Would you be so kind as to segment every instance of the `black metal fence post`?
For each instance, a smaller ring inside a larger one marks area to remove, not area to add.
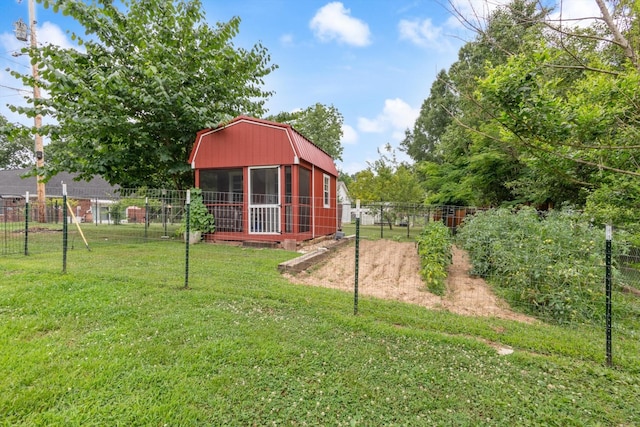
[[[165,189],[161,189],[162,199],[162,218],[163,228],[164,232],[163,237],[168,237],[167,230],[167,205],[166,200],[167,194]]]
[[[7,207],[3,205],[0,208],[2,209],[2,213],[4,221],[4,238],[3,240],[4,246],[2,254],[7,254],[9,253],[8,248],[9,236],[7,227],[8,225],[7,211]]]
[[[407,239],[411,238],[410,237],[410,228],[411,220],[410,209],[411,208],[407,207],[406,221],[407,233]]]
[[[149,208],[148,197],[145,197],[145,208],[144,219],[145,223],[144,228],[144,237],[146,243],[148,237],[149,219]]]
[[[27,256],[28,254],[28,240],[29,218],[29,192],[26,192],[25,203],[25,229],[24,250],[24,255]]]
[[[356,202],[356,218],[355,223],[356,227],[355,236],[355,263],[354,286],[354,315],[358,315],[358,291],[359,269],[359,254],[360,232],[360,202],[358,199]]]
[[[186,202],[185,206],[186,214],[186,224],[185,228],[186,230],[184,238],[186,247],[185,252],[185,283],[184,288],[186,289],[188,288],[189,274],[189,257],[190,235],[190,190],[187,190],[186,197]]]
[[[382,203],[381,201],[380,210],[380,238],[383,239],[384,225],[384,212]]]
[[[63,273],[66,273],[67,265],[67,260],[68,238],[68,231],[67,208],[67,191],[66,184],[62,183],[63,201],[62,205],[63,213],[62,217],[63,221]]]
[[[612,366],[612,281],[611,266],[612,244],[612,229],[611,225],[606,225],[606,232],[605,260],[606,266],[605,281],[606,291],[606,360],[607,366]]]

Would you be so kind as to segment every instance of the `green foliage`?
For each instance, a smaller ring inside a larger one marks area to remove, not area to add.
[[[199,231],[203,233],[211,233],[215,231],[215,219],[206,206],[203,201],[202,191],[198,188],[191,188],[190,193],[191,200],[190,200],[189,223],[190,232]],[[186,215],[183,215],[181,226],[177,232],[182,233],[186,231]]]
[[[109,211],[108,209],[110,220],[116,225],[120,225],[122,220],[124,219],[125,215],[126,204],[121,200],[117,200],[119,201],[112,203],[109,207]]]
[[[509,184],[516,180],[524,170],[519,158],[520,152],[507,144],[499,143],[500,129],[483,128],[484,123],[491,122],[492,110],[480,108],[475,96],[478,86],[478,81],[486,75],[488,66],[502,64],[512,55],[527,49],[525,41],[533,34],[540,34],[541,23],[546,11],[537,7],[537,2],[525,0],[516,0],[495,9],[478,32],[475,39],[465,44],[458,52],[458,60],[446,71],[440,71],[432,86],[428,97],[422,105],[419,116],[412,130],[407,132],[401,147],[412,158],[417,161],[428,192],[427,203],[485,206],[493,206],[512,201],[517,198]],[[470,19],[464,15],[461,20]]]
[[[587,197],[585,208],[585,214],[593,219],[594,222],[599,225],[609,224],[626,229],[625,230],[638,232],[640,223],[640,186],[637,182],[637,178],[622,176],[612,176],[598,188],[591,192]]]
[[[510,303],[544,319],[557,322],[580,321],[601,321],[604,317],[604,287],[603,283],[604,265],[604,229],[594,228],[584,216],[571,210],[551,211],[544,218],[534,209],[526,207],[513,212],[507,209],[499,209],[480,212],[464,222],[457,235],[457,241],[469,252],[475,274],[489,278],[501,291]]]
[[[72,33],[70,37],[83,47],[83,51],[45,44],[29,51],[32,62],[38,64],[41,79],[39,84],[48,95],[30,106],[11,108],[30,117],[39,112],[45,117],[54,117],[53,123],[42,127],[41,134],[49,138],[47,165],[49,175],[62,170],[79,173],[82,179],[100,175],[110,183],[126,187],[185,188],[193,184],[191,171],[187,161],[197,130],[215,126],[240,114],[263,115],[265,99],[272,94],[262,90],[263,78],[273,70],[267,50],[259,43],[249,50],[234,47],[232,40],[239,32],[240,18],[234,17],[229,22],[207,25],[200,0],[132,0],[124,2],[49,0],[44,4],[76,20],[85,35]],[[13,72],[25,85],[32,86],[34,82],[30,75]]]
[[[28,133],[19,131],[20,125],[9,123],[7,119],[2,115],[0,115],[0,170],[5,169],[19,169],[28,167],[34,165],[35,161],[33,154],[34,140],[30,138]]]
[[[331,156],[334,160],[342,160],[342,156],[343,148],[341,144],[342,130],[344,119],[341,113],[333,105],[327,106],[320,103],[317,103],[303,110],[291,113],[287,112],[282,112],[274,116],[267,117],[268,120],[290,124],[299,132]]]
[[[638,69],[592,40],[609,38],[610,34],[592,26],[573,40],[591,40],[558,45],[554,40],[531,40],[529,50],[510,57],[505,63],[489,68],[486,77],[479,81],[477,96],[479,108],[492,113],[492,118],[480,128],[500,126],[503,130],[496,140],[508,145],[534,159],[526,164],[537,171],[528,177],[547,177],[547,183],[540,179],[530,187],[545,185],[552,191],[554,185],[573,184],[574,200],[581,189],[598,187],[603,174],[638,175],[636,162],[638,125],[640,118],[637,107],[640,100],[637,88],[640,83],[640,73]],[[556,190],[551,196],[558,200],[559,194]]]
[[[421,264],[420,274],[425,282],[429,291],[437,295],[444,295],[446,291],[446,285],[447,269],[451,262],[452,257],[451,250],[452,243],[450,230],[441,221],[435,221],[427,224],[421,234],[416,238],[418,245],[418,252]]]
[[[379,151],[380,159],[368,164],[368,168],[357,173],[349,187],[349,193],[353,200],[359,199],[364,203],[384,201],[385,202],[412,203],[422,203],[424,199],[424,191],[421,186],[412,166],[398,161],[393,150],[387,144],[386,150],[387,154]]]

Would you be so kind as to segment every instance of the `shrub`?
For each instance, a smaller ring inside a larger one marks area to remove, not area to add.
[[[447,267],[451,262],[451,234],[449,228],[445,226],[442,222],[437,221],[428,223],[423,230],[421,234],[417,237],[418,249],[421,265],[420,273],[429,291],[438,295],[444,295],[446,288]]]
[[[211,233],[215,231],[215,220],[212,214],[208,210],[203,201],[202,191],[197,188],[191,188],[190,193],[191,201],[190,199],[189,222],[189,228],[191,232],[199,231],[203,233]],[[180,234],[186,232],[186,215],[183,215],[182,222],[178,232]]]
[[[604,229],[592,227],[588,220],[579,213],[568,210],[548,212],[544,217],[532,208],[523,208],[514,212],[507,209],[498,209],[479,213],[465,221],[457,236],[457,242],[469,253],[473,266],[472,273],[486,277],[500,289],[509,303],[535,315],[556,322],[601,320],[605,313],[602,303],[604,299]]]
[[[124,217],[124,206],[121,201],[117,201],[109,206],[109,213],[111,221],[116,225],[120,225],[122,220]]]

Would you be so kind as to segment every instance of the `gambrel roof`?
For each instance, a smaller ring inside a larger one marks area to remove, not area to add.
[[[295,164],[302,160],[321,169],[327,173],[337,177],[338,172],[332,157],[294,129],[291,125],[264,120],[246,116],[239,116],[229,122],[212,129],[206,129],[198,132],[189,160],[194,169],[198,167],[199,157],[202,153],[204,144],[214,135],[223,131],[239,127],[244,128],[253,127],[259,131],[255,132],[248,130],[244,133],[247,139],[256,139],[265,138],[265,144],[272,144],[272,146],[258,147],[265,150],[265,154],[270,155],[278,149],[282,159],[289,157],[288,161],[280,162]],[[236,147],[238,151],[236,163],[240,163],[243,156],[247,157],[252,153],[240,152],[247,147],[240,146]],[[276,134],[280,134],[279,138],[274,139],[271,131],[276,131]],[[228,159],[234,156],[227,153],[222,153]],[[281,147],[275,147],[274,144],[281,144]],[[254,145],[254,150],[259,148]],[[273,163],[270,159],[267,163]],[[243,141],[238,141],[239,145]]]

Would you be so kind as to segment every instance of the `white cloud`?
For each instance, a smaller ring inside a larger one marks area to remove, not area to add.
[[[473,25],[484,27],[487,17],[498,8],[509,4],[511,0],[451,0],[450,7],[456,11],[449,19],[446,24],[447,27],[455,28],[459,28],[463,26],[457,14]],[[556,8],[550,16],[550,20],[558,20],[561,16],[564,21],[563,25],[586,27],[593,24],[594,20],[573,20],[578,18],[601,16],[600,11],[595,1],[591,0],[558,0],[554,2]]]
[[[442,29],[433,25],[431,19],[427,18],[422,21],[416,20],[401,20],[398,25],[401,40],[408,40],[414,44],[421,47],[437,47],[441,46]]]
[[[510,0],[451,0],[449,7],[452,9],[453,13],[446,23],[446,27],[456,28],[460,28],[466,25],[461,22],[461,20],[467,20],[472,26],[484,27],[487,18],[493,11],[502,6],[510,3]]]
[[[58,46],[62,48],[73,48],[78,49],[78,47],[72,44],[66,34],[56,25],[52,23],[47,21],[39,28],[37,28],[37,38],[39,44],[49,44]]]
[[[293,43],[294,39],[292,34],[283,34],[280,38],[280,43],[283,45],[287,46],[291,46]]]
[[[510,3],[510,0],[452,0],[451,3],[451,7],[458,11],[464,18],[468,19],[481,18],[483,19],[489,16],[493,11],[506,4]]]
[[[376,119],[369,119],[361,117],[358,118],[358,129],[363,132],[368,133],[382,133],[385,129],[383,122],[380,116]]]
[[[575,0],[565,0],[555,6],[557,7],[550,16],[550,19],[557,24],[560,24],[559,20],[562,19],[562,26],[568,26],[587,27],[594,24],[594,19],[579,19],[582,18],[589,17],[589,18],[602,16],[600,10],[595,1]]]
[[[342,43],[360,47],[366,46],[370,44],[371,33],[367,24],[361,20],[350,16],[350,9],[346,9],[341,2],[331,2],[319,9],[316,14],[311,20],[309,25],[317,38],[324,42],[335,40]]]
[[[389,120],[394,129],[399,129],[404,131],[404,129],[413,127],[413,125],[419,114],[419,108],[413,108],[404,101],[399,98],[394,99],[389,99],[385,100],[385,105],[383,111],[384,116]]]
[[[0,43],[4,51],[10,53],[19,52],[22,48],[27,46],[27,44],[16,39],[15,35],[12,33],[2,33],[0,36]]]
[[[390,130],[394,140],[400,140],[404,138],[404,131],[408,128],[412,128],[419,114],[419,108],[414,108],[399,98],[385,100],[382,112],[374,119],[363,118],[363,117],[358,118],[358,129],[363,132],[368,133],[381,133]]]
[[[355,144],[358,140],[358,134],[357,132],[352,126],[348,125],[343,125],[342,128],[342,136],[341,143],[346,145]]]
[[[339,169],[343,172],[351,175],[361,171],[367,168],[367,166],[366,162],[352,162],[348,163],[342,163],[339,167]]]

